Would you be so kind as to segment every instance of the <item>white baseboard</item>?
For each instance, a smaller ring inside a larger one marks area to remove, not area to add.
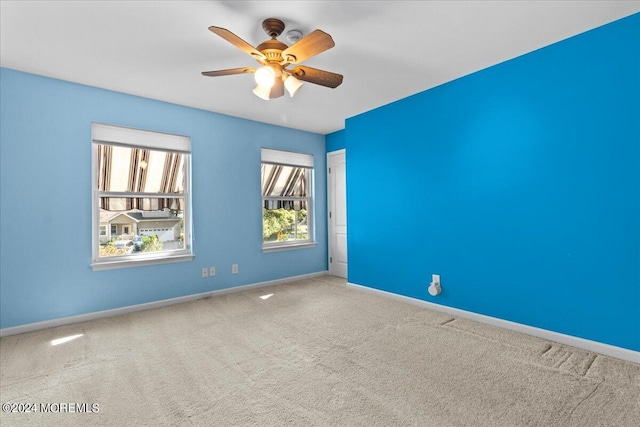
[[[640,364],[640,352],[611,345],[564,334],[505,320],[459,309],[429,302],[352,283],[347,283],[347,287],[386,297],[416,305],[455,316],[530,335],[613,357],[624,360]]]
[[[140,311],[207,298],[220,295],[282,284],[289,282],[320,276],[328,274],[328,270],[319,272],[290,277],[234,287],[211,291],[141,304],[101,311],[67,317],[38,322],[22,325],[0,329],[0,337],[24,333],[49,328],[76,323]]]

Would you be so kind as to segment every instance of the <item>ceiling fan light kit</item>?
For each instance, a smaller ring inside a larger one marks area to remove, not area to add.
[[[292,75],[289,75],[284,81],[284,85],[290,95],[290,97],[293,97],[303,84],[302,82]]]
[[[315,30],[303,37],[299,30],[290,30],[286,36],[288,41],[293,43],[290,47],[276,39],[284,31],[285,25],[281,20],[274,18],[268,18],[263,21],[262,26],[264,31],[272,38],[261,43],[255,48],[230,31],[220,27],[210,26],[209,30],[226,40],[244,52],[251,56],[261,64],[260,68],[244,67],[224,70],[201,72],[205,76],[212,77],[248,73],[255,73],[254,78],[257,85],[252,92],[260,98],[266,100],[277,98],[283,96],[285,88],[292,98],[303,84],[300,80],[330,88],[334,88],[340,85],[343,79],[342,75],[296,64],[298,64],[336,45],[330,35],[320,30]],[[286,68],[291,64],[297,65],[292,69]]]

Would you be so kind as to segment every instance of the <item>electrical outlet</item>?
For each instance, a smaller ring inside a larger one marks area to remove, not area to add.
[[[203,269],[202,267],[202,278],[207,278],[208,276],[208,270],[205,266]]]
[[[209,276],[214,277],[216,274],[216,270],[214,266],[211,266],[209,270]]]
[[[238,264],[233,264],[232,267],[232,274],[238,274]]]

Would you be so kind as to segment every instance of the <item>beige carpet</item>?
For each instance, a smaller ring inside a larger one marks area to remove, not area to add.
[[[98,403],[98,413],[1,413],[1,427],[37,425],[103,425],[126,426],[142,425],[377,426],[409,425],[422,426],[638,426],[640,418],[640,365],[626,362],[509,331],[494,328],[345,287],[345,281],[327,276],[268,288],[220,296],[204,300],[0,339],[0,397],[3,403]],[[53,346],[51,340],[82,333],[72,341]],[[266,294],[274,294],[266,300],[259,297]]]

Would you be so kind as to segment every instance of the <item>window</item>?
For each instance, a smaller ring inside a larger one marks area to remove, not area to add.
[[[92,123],[92,170],[93,202],[92,265],[94,270],[192,260],[190,225],[190,137]],[[157,227],[161,225],[163,232],[145,233],[140,232],[152,226]],[[110,235],[105,235],[109,225]]]
[[[313,155],[281,151],[262,148],[261,176],[263,231],[263,251],[270,251],[305,247],[314,245],[312,206]]]

